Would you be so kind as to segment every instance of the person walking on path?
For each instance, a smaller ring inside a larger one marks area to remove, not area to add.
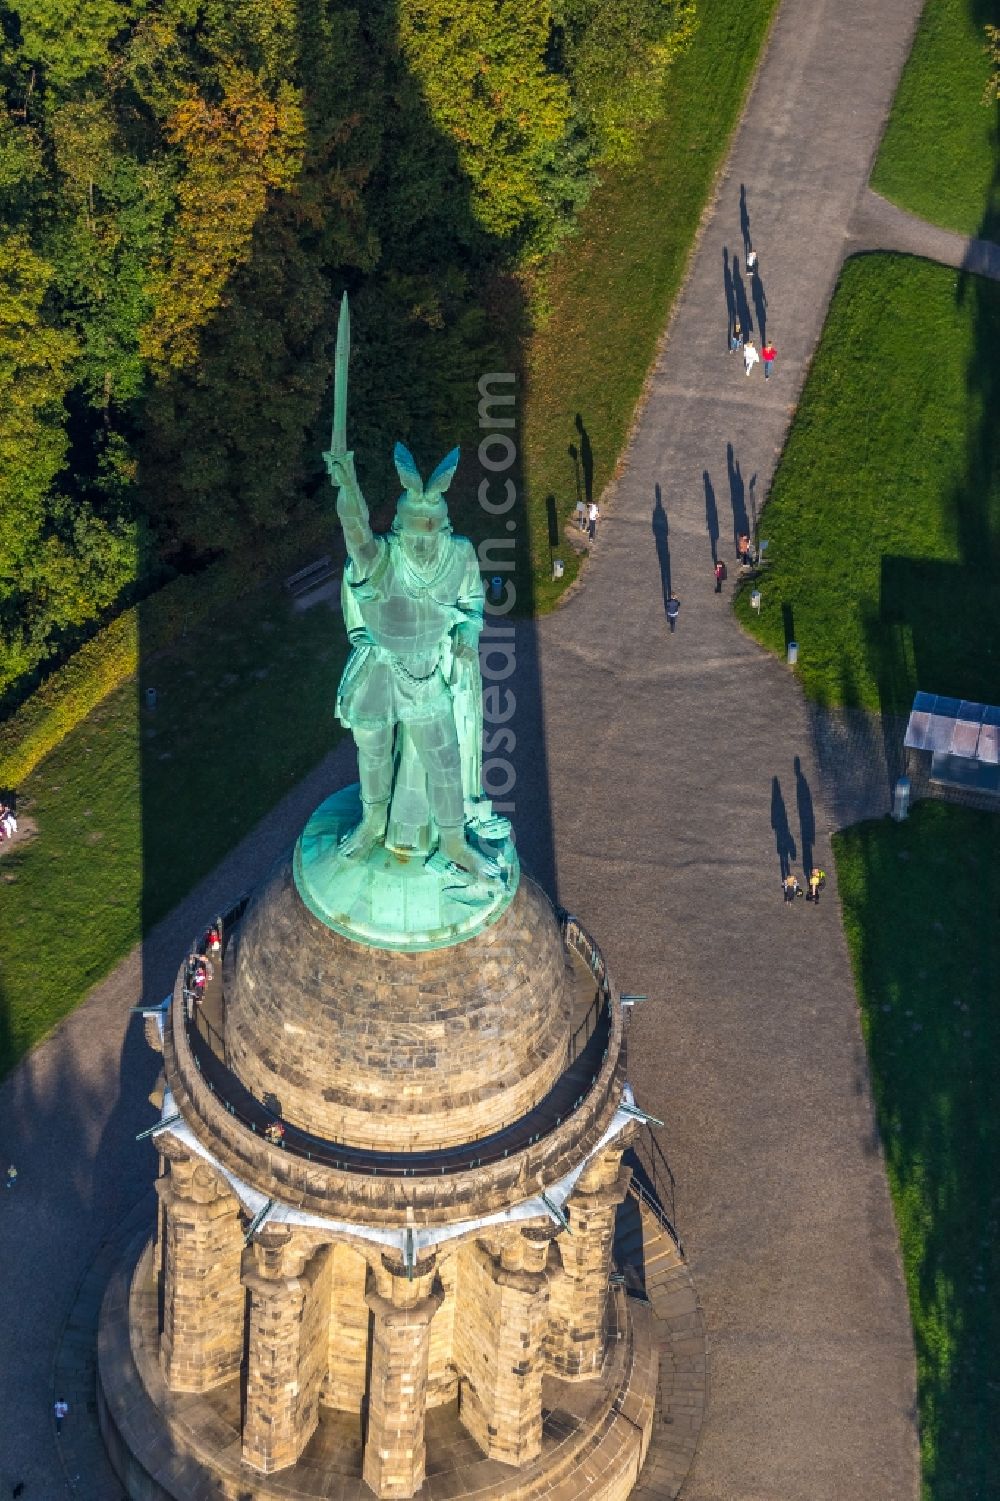
[[[597,524],[600,518],[600,513],[597,503],[592,501],[589,506],[588,513],[588,540],[592,545],[596,540],[596,536]]]
[[[18,1177],[17,1167],[10,1163],[6,1172],[5,1181],[5,1188],[10,1189],[16,1186]]]
[[[762,345],[761,354],[765,379],[769,378],[770,370],[776,356],[776,348],[769,339]]]
[[[666,612],[669,623],[671,634],[675,631],[680,608],[680,600],[671,592],[668,597],[666,605]]]
[[[798,880],[794,873],[791,873],[782,880],[782,884],[785,904],[793,902],[797,896],[801,894],[802,889]]]
[[[754,365],[760,360],[760,356],[754,344],[752,337],[748,337],[743,351],[745,368],[745,373],[748,377],[751,373]]]
[[[737,314],[733,320],[730,338],[730,353],[734,352],[743,347],[743,335],[741,322]]]
[[[53,1411],[57,1435],[61,1432],[62,1424],[68,1413],[69,1409],[69,1405],[63,1398],[59,1398],[54,1402]]]
[[[715,562],[714,568],[715,588],[716,594],[721,594],[722,590],[722,584],[725,577],[725,563],[720,559]]]
[[[806,899],[812,901],[818,906],[820,892],[826,881],[826,873],[821,869],[815,866],[811,871],[808,880],[809,889]]]
[[[752,277],[757,273],[758,258],[756,253],[751,246],[746,253],[745,263],[747,271]]]

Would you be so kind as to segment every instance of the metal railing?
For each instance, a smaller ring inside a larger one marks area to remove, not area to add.
[[[680,1252],[684,1255],[682,1242],[676,1227],[676,1181],[665,1154],[651,1127],[647,1126],[641,1135],[634,1140],[629,1150],[633,1158],[633,1171],[628,1191],[640,1205],[646,1207],[668,1233]]]
[[[586,961],[598,985],[593,1003],[570,1041],[570,1066],[543,1099],[523,1116],[476,1141],[456,1148],[391,1152],[352,1146],[318,1137],[289,1122],[256,1098],[226,1065],[224,1039],[197,1004],[189,1004],[185,987],[185,1028],[191,1055],[204,1083],[228,1114],[259,1136],[278,1123],[284,1128],[280,1148],[309,1161],[364,1175],[400,1177],[442,1175],[495,1164],[537,1143],[582,1107],[607,1061],[612,1027],[612,989],[603,957],[593,939],[570,914],[560,913],[563,941]],[[250,898],[243,897],[220,918],[223,954]]]

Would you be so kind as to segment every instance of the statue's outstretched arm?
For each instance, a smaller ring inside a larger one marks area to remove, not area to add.
[[[364,576],[373,567],[378,557],[378,543],[371,529],[368,508],[360,489],[355,473],[353,453],[347,452],[336,456],[329,452],[324,455],[331,481],[338,489],[336,507],[344,532],[348,554],[359,572]]]

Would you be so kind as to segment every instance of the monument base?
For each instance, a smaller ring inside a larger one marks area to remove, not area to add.
[[[377,845],[366,856],[348,858],[339,852],[340,842],[361,819],[362,809],[358,784],[336,791],[314,811],[295,846],[293,869],[296,887],[306,907],[325,925],[351,939],[382,949],[414,951],[447,947],[476,934],[493,922],[509,905],[518,887],[519,865],[512,838],[479,842],[483,852],[501,867],[501,875],[486,881],[463,871],[437,853],[429,855]]]

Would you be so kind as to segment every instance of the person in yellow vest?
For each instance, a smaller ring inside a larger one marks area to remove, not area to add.
[[[807,894],[807,899],[812,901],[818,905],[820,892],[826,881],[826,875],[824,871],[818,867],[814,867],[811,872],[808,880],[809,890]]]

